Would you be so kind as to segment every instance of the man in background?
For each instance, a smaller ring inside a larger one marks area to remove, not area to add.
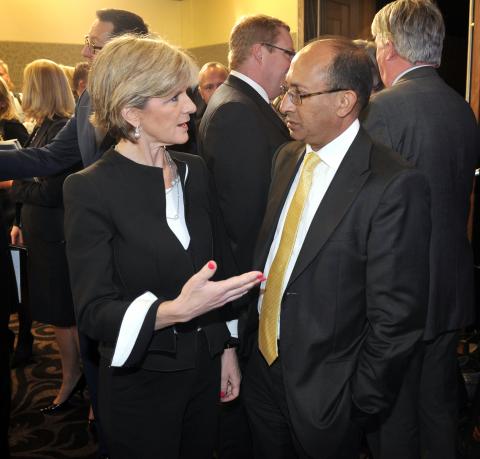
[[[425,349],[413,359],[405,376],[400,396],[394,409],[381,423],[379,430],[370,438],[371,448],[375,459],[416,458],[421,456],[430,459],[454,459],[456,455],[456,441],[458,416],[457,385],[458,375],[456,353],[459,331],[473,322],[473,266],[472,251],[467,238],[467,221],[474,174],[478,161],[477,129],[474,115],[467,102],[441,79],[436,69],[440,65],[445,29],[442,16],[436,4],[429,0],[397,0],[387,5],[375,15],[371,29],[377,46],[377,59],[381,76],[386,88],[375,95],[363,117],[363,124],[373,139],[396,151],[425,174],[430,184],[432,228],[430,250],[430,280],[428,310],[424,337]]]
[[[218,62],[208,62],[202,66],[199,72],[199,80],[198,84],[199,92],[206,105],[214,93],[227,78],[228,76],[228,69],[222,64]]]
[[[73,84],[75,100],[79,101],[78,100],[85,90],[86,90],[88,81],[88,77],[90,66],[89,62],[80,62],[75,65],[75,67],[72,79],[73,79]]]
[[[230,74],[210,99],[199,128],[198,148],[213,176],[220,207],[233,255],[239,272],[250,269],[255,242],[265,211],[270,180],[271,161],[275,152],[280,145],[289,140],[288,130],[269,103],[281,93],[281,85],[294,55],[293,44],[288,25],[273,17],[258,15],[241,18],[232,30],[229,42],[229,60]],[[239,401],[222,409],[220,458],[245,458],[251,456],[250,436],[243,408]],[[231,330],[232,336],[237,336],[237,330]]]

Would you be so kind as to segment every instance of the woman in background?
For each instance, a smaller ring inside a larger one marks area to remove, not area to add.
[[[11,238],[13,244],[24,242],[28,249],[28,257],[27,266],[30,310],[33,320],[52,325],[59,348],[62,366],[62,383],[59,391],[51,404],[40,410],[46,414],[52,413],[68,406],[68,401],[74,393],[85,386],[80,365],[80,358],[77,332],[65,253],[65,242],[63,226],[63,206],[62,187],[66,176],[79,169],[80,163],[77,168],[49,177],[36,177],[30,180],[15,180],[11,191],[14,199],[21,204],[17,217],[17,224],[12,227]],[[72,115],[74,110],[74,99],[66,77],[61,67],[52,61],[41,59],[28,64],[24,71],[23,108],[26,117],[33,119],[37,123],[26,146],[41,147],[51,142]]]
[[[28,132],[21,122],[18,120],[17,115],[11,94],[5,81],[0,76],[0,140],[6,140],[17,139],[23,147],[28,138]]]

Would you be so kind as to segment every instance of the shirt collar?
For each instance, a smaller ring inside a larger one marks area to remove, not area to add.
[[[394,80],[392,84],[392,86],[396,84],[399,80],[401,78],[408,73],[416,69],[423,67],[433,67],[432,65],[428,64],[420,64],[422,65],[418,65],[411,67],[404,71],[399,74]]]
[[[360,124],[357,118],[346,130],[333,140],[318,151],[314,151],[309,143],[306,146],[306,153],[312,152],[318,155],[325,164],[337,171],[343,159],[354,140],[360,128]]]
[[[267,93],[263,87],[261,86],[256,82],[247,76],[235,70],[230,70],[230,74],[240,79],[252,87],[269,105],[270,101]]]

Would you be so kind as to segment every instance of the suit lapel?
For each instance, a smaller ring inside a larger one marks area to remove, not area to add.
[[[266,213],[259,234],[255,259],[255,265],[260,269],[264,268],[266,260],[277,226],[279,218],[292,183],[296,175],[302,161],[305,151],[305,144],[301,142],[292,142],[285,146],[285,148],[279,151],[274,161],[275,167],[274,175],[270,190]]]
[[[90,115],[92,110],[91,107],[90,97],[88,91],[84,91],[77,104],[76,114],[77,132],[78,141],[83,163],[85,167],[91,164],[97,160],[97,147],[95,135],[95,130],[89,120]]]
[[[248,96],[256,104],[259,109],[271,123],[277,129],[285,135],[287,139],[290,138],[288,130],[285,124],[273,109],[273,107],[264,100],[257,91],[244,81],[230,74],[225,83]]]
[[[370,152],[372,144],[370,138],[361,128],[354,141],[347,152],[324,197],[321,202],[312,222],[287,285],[287,287],[305,270],[317,255],[336,228],[357,196],[370,174]]]

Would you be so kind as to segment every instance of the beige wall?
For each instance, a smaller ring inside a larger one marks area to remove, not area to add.
[[[201,64],[209,60],[219,60],[226,63],[227,44],[230,29],[239,17],[246,14],[262,13],[278,17],[289,24],[295,37],[297,36],[297,18],[298,0],[140,0],[136,2],[129,0],[111,0],[103,4],[97,0],[17,0],[13,2],[2,2],[2,25],[0,29],[0,59],[4,59],[9,65],[12,78],[18,89],[21,85],[23,67],[36,58],[49,58],[60,63],[71,65],[82,60],[79,54],[80,46],[94,18],[96,10],[105,7],[132,10],[142,16],[149,25],[151,31],[159,34],[173,43],[191,50]]]

